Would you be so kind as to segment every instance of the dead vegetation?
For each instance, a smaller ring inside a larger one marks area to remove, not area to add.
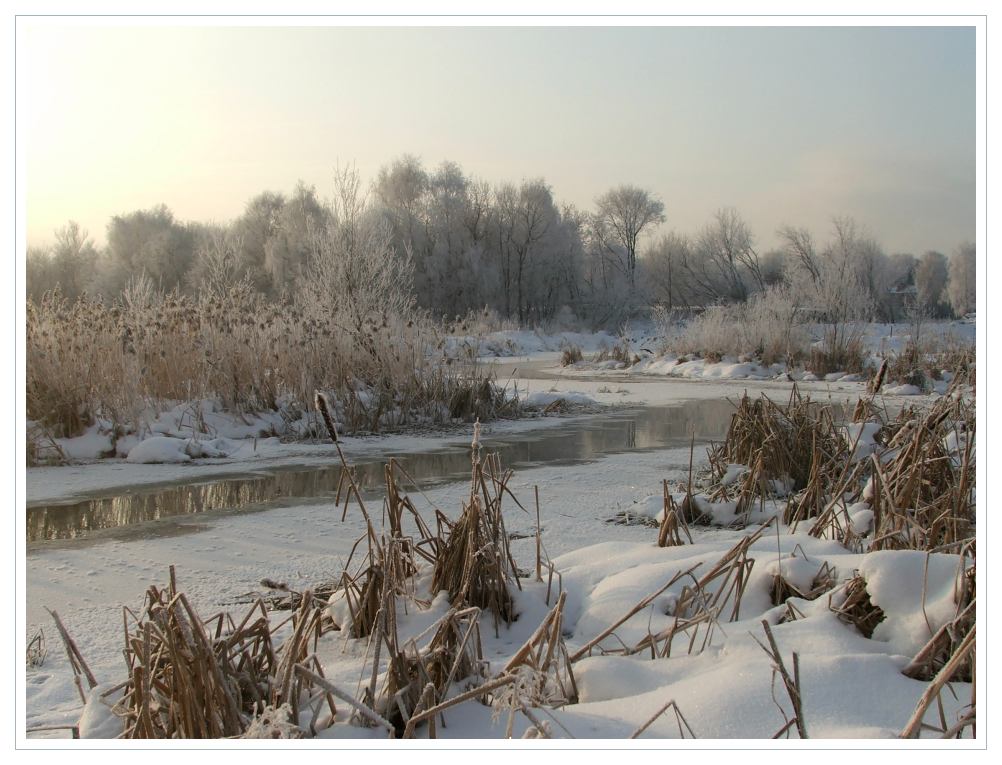
[[[579,346],[573,344],[569,344],[561,349],[560,363],[562,367],[573,366],[583,360],[583,355]]]
[[[976,383],[976,355],[974,347],[950,335],[943,336],[932,334],[923,336],[913,328],[913,334],[900,352],[883,354],[886,365],[886,380],[898,384],[911,384],[923,390],[930,390],[933,383],[949,378],[951,385],[961,384],[973,387]]]
[[[481,639],[482,614],[489,611],[495,632],[518,618],[511,592],[521,586],[503,519],[502,503],[505,498],[521,507],[508,486],[512,474],[495,455],[482,455],[477,425],[472,452],[470,493],[458,520],[452,521],[437,508],[434,532],[401,487],[410,477],[392,460],[385,468],[387,492],[382,515],[384,523],[378,532],[342,451],[328,398],[318,393],[315,406],[335,445],[344,471],[335,502],[347,512],[350,504],[362,513],[367,531],[353,549],[363,557],[356,565],[350,559],[334,592],[327,599],[291,591],[285,583],[263,579],[265,589],[287,594],[284,605],[289,615],[279,621],[259,597],[240,621],[223,612],[203,619],[177,587],[173,567],[168,588],[149,587],[143,609],[138,615],[124,608],[126,680],[101,694],[122,722],[124,738],[294,738],[313,734],[336,723],[382,728],[388,736],[412,738],[421,726],[434,739],[450,707],[471,699],[530,718],[539,736],[548,730],[532,708],[576,703],[577,691],[562,630],[566,594],[560,591],[549,614],[501,670],[491,678]],[[335,632],[364,643],[369,674],[359,693],[347,692],[325,677],[317,652],[323,637]],[[419,635],[402,635],[398,615],[431,606],[415,583],[421,574],[431,575],[431,592],[446,591],[452,607]],[[98,684],[57,615],[53,614],[70,657],[82,700],[86,699],[82,678],[92,690]],[[552,589],[554,572],[537,543],[537,582],[548,566]],[[466,689],[450,697],[458,685]]]
[[[139,432],[148,416],[179,403],[212,398],[232,414],[277,410],[291,418],[309,411],[313,390],[328,390],[344,430],[369,433],[416,423],[497,418],[516,414],[517,402],[483,370],[448,356],[442,328],[421,314],[393,315],[385,311],[349,319],[339,311],[303,298],[285,305],[270,301],[243,283],[222,292],[204,291],[193,296],[159,292],[141,279],[113,303],[87,297],[71,302],[55,292],[28,303],[26,331],[26,402],[28,419],[42,429],[37,440],[38,462],[59,457],[50,444],[52,437],[73,437],[98,421],[123,432]]]
[[[337,449],[343,470],[335,505],[361,513],[366,526],[332,595],[322,599],[267,580],[268,588],[289,593],[290,615],[278,626],[260,599],[239,622],[222,613],[203,620],[176,587],[150,588],[142,614],[125,613],[127,680],[109,691],[128,737],[308,736],[337,723],[375,727],[394,737],[437,736],[454,706],[475,699],[506,717],[509,736],[517,714],[531,721],[530,735],[549,738],[553,730],[539,711],[577,703],[574,663],[595,653],[656,658],[701,654],[725,625],[742,619],[742,603],[756,560],[750,549],[781,519],[792,529],[809,522],[811,535],[839,541],[851,550],[916,549],[931,555],[954,551],[962,555],[954,618],[935,631],[903,672],[929,685],[902,737],[931,731],[921,720],[952,681],[973,681],[975,618],[973,405],[960,397],[944,397],[925,410],[907,409],[891,418],[870,397],[854,408],[853,421],[879,425],[867,454],[830,407],[815,405],[795,390],[786,408],[765,399],[740,401],[725,442],[712,450],[709,483],[700,497],[691,476],[679,503],[665,481],[658,543],[662,548],[693,543],[689,524],[705,518],[699,503],[732,502],[740,509],[788,499],[786,513],[779,506],[714,563],[704,562],[679,572],[571,654],[562,632],[567,599],[558,573],[541,555],[537,501],[537,582],[549,568],[549,594],[556,578],[557,595],[549,612],[504,667],[492,675],[480,638],[486,611],[496,634],[519,617],[512,594],[523,586],[504,523],[503,506],[523,508],[509,487],[511,475],[496,455],[483,455],[476,427],[471,452],[470,489],[455,521],[436,508],[433,524],[426,523],[403,487],[413,479],[393,460],[385,468],[386,494],[378,527],[342,452],[329,401],[319,394],[315,403]],[[803,618],[796,603],[829,594],[828,608],[870,639],[885,616],[859,573],[840,585],[835,569],[822,560],[807,588],[780,573],[772,577],[771,603],[787,608],[780,622]],[[365,647],[366,675],[353,693],[326,679],[317,654],[321,638],[335,631]],[[774,698],[778,679],[794,711],[775,735],[808,734],[802,708],[799,656],[788,666],[765,622],[766,650],[774,670]],[[625,643],[616,631],[668,592],[668,625]],[[431,607],[428,592],[446,591],[450,607],[417,636],[401,630],[400,614]],[[82,677],[92,689],[97,683],[57,618],[83,696]],[[968,715],[934,729],[942,736],[961,736],[977,722],[973,698]],[[640,734],[662,714],[673,709],[682,735],[693,732],[671,701],[635,733]],[[849,509],[864,502],[874,521],[865,531],[855,523]],[[431,589],[417,587],[423,575]]]
[[[901,736],[910,737],[929,730],[945,737],[957,737],[974,728],[976,717],[974,699],[960,719],[949,725],[937,696],[953,681],[972,683],[975,675],[973,641],[975,626],[975,404],[969,393],[974,380],[973,359],[960,352],[950,392],[924,407],[906,407],[892,416],[875,399],[885,379],[893,379],[896,371],[885,361],[871,385],[868,397],[859,400],[848,423],[841,422],[832,406],[818,406],[795,390],[784,407],[763,396],[755,401],[746,396],[738,403],[725,441],[709,451],[710,469],[695,492],[691,475],[678,503],[665,486],[665,509],[658,542],[661,546],[681,544],[681,523],[714,523],[711,507],[733,507],[734,525],[748,524],[748,509],[757,506],[769,517],[767,506],[793,531],[806,522],[813,537],[836,540],[851,551],[918,550],[927,554],[960,553],[961,561],[955,594],[956,616],[939,627],[904,670],[907,676],[931,683]],[[839,585],[837,573],[824,562],[806,590],[778,574],[773,577],[772,603],[788,607],[781,621],[792,621],[803,616],[791,599],[813,600],[828,592],[830,610],[869,639],[886,615],[871,599],[865,578],[858,573]],[[742,557],[735,549],[728,565],[714,569],[734,594],[734,609],[740,605]],[[663,634],[642,641],[656,655],[667,655],[671,636]],[[939,728],[922,723],[923,715],[935,704],[940,711]],[[692,617],[712,625],[722,612],[702,608]],[[784,673],[783,680],[792,701],[796,695],[796,682]],[[803,722],[798,712],[781,733]],[[704,596],[690,603],[702,605],[714,602]],[[698,591],[706,589],[705,576]]]

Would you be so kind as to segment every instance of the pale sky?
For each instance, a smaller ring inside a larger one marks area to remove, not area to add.
[[[600,193],[623,182],[643,186],[663,198],[668,220],[662,230],[696,231],[722,206],[734,206],[749,221],[761,249],[773,247],[780,224],[808,225],[823,239],[833,215],[852,215],[891,252],[949,251],[975,236],[975,34],[973,28],[305,28],[33,27],[22,18],[17,39],[19,74],[24,75],[28,244],[48,244],[55,229],[75,219],[102,245],[111,216],[164,203],[182,220],[227,221],[239,215],[250,198],[267,189],[289,193],[300,178],[327,194],[334,165],[354,162],[367,180],[401,153],[416,154],[429,170],[446,158],[489,182],[545,177],[557,199],[589,210]]]

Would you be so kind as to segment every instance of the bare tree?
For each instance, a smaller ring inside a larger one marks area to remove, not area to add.
[[[820,268],[812,234],[805,228],[796,228],[792,226],[785,226],[779,230],[778,234],[784,243],[784,249],[788,256],[800,266],[808,275],[813,283],[817,283],[820,276]]]
[[[631,185],[622,185],[607,192],[597,200],[596,229],[606,250],[619,261],[628,277],[631,290],[635,288],[635,275],[637,258],[638,240],[643,231],[651,226],[655,226],[665,221],[664,204],[650,192]]]
[[[646,286],[650,300],[670,310],[679,305],[688,306],[694,302],[684,268],[686,262],[692,258],[692,246],[688,237],[673,231],[661,237],[645,254],[641,261]]]
[[[724,208],[717,211],[712,222],[704,227],[697,239],[691,256],[682,261],[687,275],[697,289],[710,301],[743,301],[748,298],[750,282],[761,291],[765,285],[758,256],[752,245],[753,240],[750,229],[734,208]]]

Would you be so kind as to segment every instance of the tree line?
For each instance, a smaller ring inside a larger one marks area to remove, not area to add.
[[[486,309],[525,326],[574,317],[592,326],[613,326],[648,304],[689,308],[742,301],[781,285],[805,308],[831,312],[839,300],[852,301],[854,313],[878,320],[897,320],[914,311],[933,318],[975,311],[975,248],[963,243],[949,257],[939,252],[888,254],[851,219],[837,217],[822,235],[790,225],[779,230],[780,247],[759,253],[752,230],[736,209],[723,207],[698,232],[659,231],[666,222],[665,205],[653,192],[630,185],[616,186],[597,198],[591,211],[559,203],[543,178],[495,184],[469,176],[453,161],[428,170],[416,157],[405,155],[384,166],[366,191],[353,168],[336,170],[332,198],[322,201],[314,187],[299,183],[290,195],[266,191],[250,200],[241,216],[227,224],[181,222],[164,205],[112,217],[107,228],[107,243],[102,249],[73,221],[58,231],[52,247],[30,247],[27,254],[27,293],[33,300],[56,288],[70,300],[85,294],[114,299],[134,279],[143,275],[165,291],[223,290],[241,282],[274,301],[292,300],[305,290],[328,290],[340,295],[368,272],[348,262],[331,265],[329,234],[347,209],[384,246],[392,267],[384,268],[417,306],[437,316],[452,317]],[[364,243],[340,242],[341,259],[365,261]]]

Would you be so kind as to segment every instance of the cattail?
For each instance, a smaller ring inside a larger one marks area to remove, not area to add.
[[[879,392],[886,376],[888,363],[886,358],[882,362],[877,375],[872,384],[870,392],[874,394]]]
[[[317,390],[315,393],[315,403],[316,407],[320,412],[324,421],[331,438],[334,443],[338,443],[339,439],[336,427],[330,412],[329,404],[324,394]]]
[[[475,451],[480,448],[480,444],[481,424],[478,417],[474,424],[473,437],[471,445],[471,449]]]

